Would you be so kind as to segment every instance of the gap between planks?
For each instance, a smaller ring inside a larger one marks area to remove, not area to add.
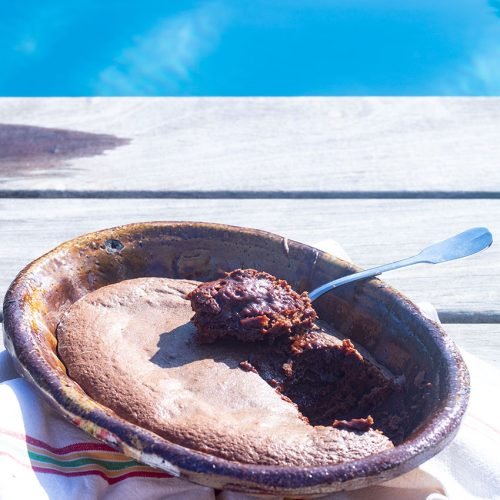
[[[33,190],[16,189],[8,190],[0,190],[0,199],[26,199],[30,198],[37,199],[138,199],[142,198],[151,199],[397,199],[410,199],[414,200],[423,199],[480,199],[491,200],[500,199],[500,191],[365,191],[300,191],[296,190],[286,191],[215,190],[205,191],[196,190],[192,191],[138,190],[57,190],[53,189]]]

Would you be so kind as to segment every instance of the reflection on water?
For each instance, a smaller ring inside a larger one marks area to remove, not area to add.
[[[248,2],[241,0],[187,0],[172,2],[153,0],[130,2],[87,0],[41,2],[27,0],[4,3],[0,20],[0,95],[391,95],[500,95],[500,0],[416,0],[405,2],[393,0],[255,0]]]

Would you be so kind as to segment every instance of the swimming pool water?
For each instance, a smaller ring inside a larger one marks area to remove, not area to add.
[[[500,0],[248,0],[170,1],[166,0],[118,1],[91,0],[17,1],[0,0],[0,96],[152,95],[229,95],[500,95]]]

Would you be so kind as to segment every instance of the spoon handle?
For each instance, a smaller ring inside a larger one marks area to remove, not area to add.
[[[488,229],[484,228],[472,228],[462,233],[427,247],[418,254],[408,258],[345,276],[322,285],[309,293],[309,296],[312,302],[325,293],[340,286],[362,279],[373,277],[388,271],[421,263],[428,263],[435,264],[468,256],[478,252],[490,246],[493,240],[492,235]]]

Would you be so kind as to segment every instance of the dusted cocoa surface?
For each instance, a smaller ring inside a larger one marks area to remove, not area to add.
[[[233,338],[225,338],[211,344],[202,344],[196,340],[196,330],[190,319],[192,313],[189,301],[184,297],[199,283],[191,281],[156,278],[140,278],[104,287],[85,296],[70,307],[57,328],[58,351],[68,370],[68,374],[94,399],[112,409],[119,415],[178,444],[223,458],[244,463],[276,465],[326,465],[357,459],[393,447],[388,437],[372,429],[363,432],[330,425],[310,425],[298,409],[303,402],[290,401],[286,394],[294,388],[281,387],[286,376],[280,356],[287,360],[291,339],[282,337],[275,340],[280,344],[271,348],[265,343],[241,342]],[[320,328],[315,335],[327,346],[336,345],[339,353],[343,350],[343,342],[331,336],[332,329]],[[301,354],[315,350],[306,348]]]
[[[232,336],[244,341],[272,340],[278,336],[304,333],[313,325],[317,315],[306,292],[298,295],[285,280],[281,280],[267,273],[250,269],[238,269],[228,273],[223,277],[217,280],[201,284],[187,296],[195,313],[192,319],[198,330],[200,341],[212,342],[221,337]]]

